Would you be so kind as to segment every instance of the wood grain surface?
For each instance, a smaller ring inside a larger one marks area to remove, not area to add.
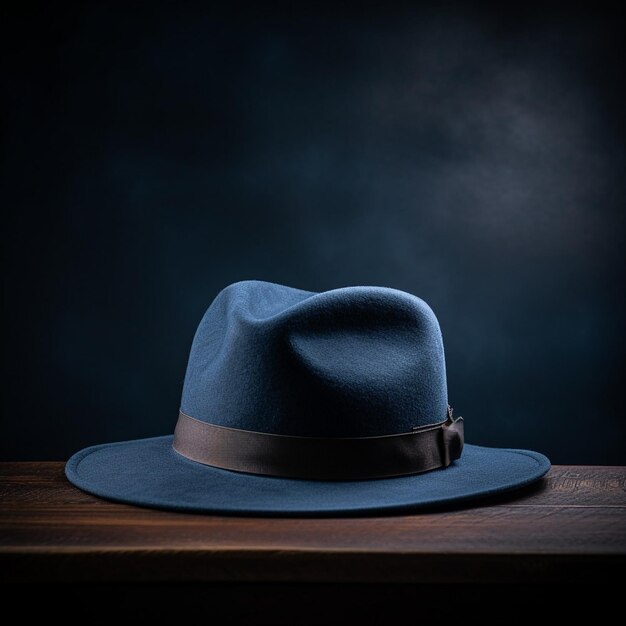
[[[556,466],[540,484],[515,494],[484,500],[471,507],[449,508],[414,514],[342,518],[294,519],[226,517],[164,512],[112,503],[83,493],[68,483],[63,474],[63,464],[58,462],[0,463],[0,575],[4,581],[51,581],[150,582],[195,581],[255,583],[280,582],[335,583],[400,583],[594,581],[608,580],[626,564],[626,467]]]

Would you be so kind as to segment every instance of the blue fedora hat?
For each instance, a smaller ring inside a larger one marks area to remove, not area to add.
[[[191,350],[174,435],[93,446],[76,453],[66,464],[66,475],[73,484],[90,493],[119,502],[175,510],[245,515],[328,515],[407,510],[479,497],[519,488],[541,478],[551,468],[548,459],[537,452],[464,445],[463,419],[455,417],[449,407],[442,336],[436,316],[423,300],[399,290],[376,287],[349,287],[316,294],[256,280],[232,284],[219,293],[200,322]]]

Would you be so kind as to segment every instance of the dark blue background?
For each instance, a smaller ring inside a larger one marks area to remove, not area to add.
[[[500,12],[447,4],[422,7],[341,4],[332,10],[178,5],[88,4],[78,7],[19,3],[3,17],[5,53],[1,196],[5,219],[4,344],[5,363],[2,459],[61,459],[88,444],[168,433],[175,423],[188,351],[197,322],[218,291],[230,282],[255,277],[315,291],[355,284],[387,285],[412,292],[428,301],[439,316],[446,345],[451,403],[465,418],[470,442],[539,449],[559,463],[625,463],[625,426],[621,397],[624,345],[624,142],[623,35],[618,14],[599,4],[585,11],[545,4]]]

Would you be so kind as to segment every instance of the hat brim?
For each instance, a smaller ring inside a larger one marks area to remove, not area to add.
[[[262,476],[229,471],[200,464],[183,457],[172,449],[172,436],[159,437],[95,446],[82,450],[71,457],[65,468],[67,477],[74,485],[92,494],[118,502],[161,509],[219,514],[273,516],[303,516],[344,515],[388,511],[399,511],[457,502],[516,489],[536,481],[548,472],[551,464],[544,455],[530,451],[494,448],[466,445],[461,458],[447,468],[410,476],[360,481],[313,481]]]

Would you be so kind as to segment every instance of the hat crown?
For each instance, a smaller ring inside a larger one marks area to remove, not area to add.
[[[417,427],[440,422],[446,418],[448,404],[444,352],[440,328],[434,313],[423,300],[401,291],[378,287],[348,287],[320,293],[309,292],[260,281],[244,281],[229,286],[218,294],[201,321],[193,341],[182,395],[181,410],[195,419],[226,427],[269,433],[309,437],[366,437],[402,433]]]

